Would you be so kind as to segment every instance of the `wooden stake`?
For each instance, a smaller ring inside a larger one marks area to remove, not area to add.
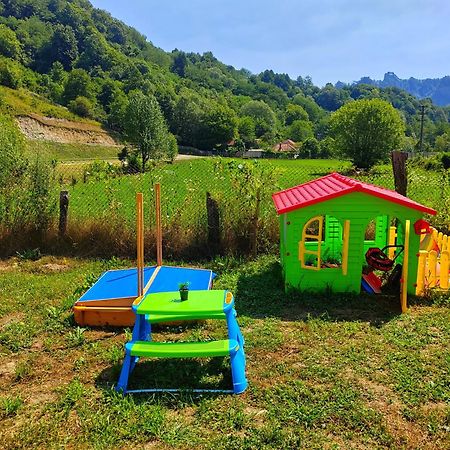
[[[59,205],[60,209],[59,222],[59,236],[63,237],[65,235],[67,227],[68,210],[69,204],[69,192],[67,191],[60,191],[60,200]]]
[[[407,169],[406,162],[408,158],[408,154],[404,152],[397,151],[393,151],[391,155],[393,171],[394,178],[395,190],[402,195],[407,196]]]
[[[144,244],[143,221],[143,193],[137,193],[136,196],[137,225],[137,268],[138,290],[138,297],[141,297],[143,295],[144,283],[144,278],[143,274],[144,268]]]
[[[155,186],[155,199],[156,221],[156,239],[157,261],[157,266],[162,266],[162,233],[161,210],[161,186],[158,182]]]

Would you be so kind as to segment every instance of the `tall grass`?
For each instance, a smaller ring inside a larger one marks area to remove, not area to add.
[[[145,174],[121,175],[115,170],[79,178],[68,186],[59,186],[70,191],[68,234],[61,240],[55,230],[56,220],[57,182],[51,176],[33,176],[35,187],[29,190],[34,196],[25,213],[22,201],[15,210],[19,217],[26,218],[25,222],[9,222],[0,229],[3,255],[30,246],[39,246],[41,250],[56,253],[108,256],[116,255],[132,257],[135,252],[135,194],[144,191],[144,204],[147,254],[154,254],[155,221],[153,187],[156,182],[162,183],[162,217],[164,240],[164,251],[167,258],[203,258],[216,253],[236,255],[270,251],[278,246],[278,223],[271,198],[273,192],[299,184],[335,171],[340,171],[362,180],[392,189],[394,185],[390,166],[380,166],[366,173],[351,172],[349,163],[332,160],[264,160],[256,162],[215,158],[202,158],[160,165]],[[409,196],[415,200],[437,209],[439,213],[433,223],[445,229],[450,222],[444,201],[450,199],[450,188],[440,172],[426,170],[420,167],[411,167],[409,171]],[[208,241],[208,217],[206,205],[207,192],[216,204],[220,227],[217,242]],[[41,238],[36,237],[35,224],[40,224]],[[17,239],[17,230],[22,230],[23,239]],[[82,165],[80,169],[91,172],[88,166]],[[97,172],[103,165],[96,165]]]

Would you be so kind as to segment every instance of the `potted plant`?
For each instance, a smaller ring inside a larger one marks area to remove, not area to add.
[[[184,282],[179,284],[179,288],[180,296],[181,301],[186,301],[188,300],[189,286],[190,283],[188,282]]]

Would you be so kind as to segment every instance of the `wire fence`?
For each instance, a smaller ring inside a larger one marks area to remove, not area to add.
[[[197,258],[210,257],[216,254],[248,254],[275,250],[278,245],[278,222],[271,198],[271,193],[309,181],[332,172],[339,172],[357,179],[394,190],[394,180],[391,165],[379,166],[369,172],[355,172],[347,162],[331,160],[247,160],[209,157],[204,158],[185,158],[172,163],[158,164],[143,174],[123,166],[118,162],[100,162],[67,163],[56,165],[53,173],[52,216],[47,229],[34,240],[32,234],[22,243],[10,237],[18,230],[2,230],[4,253],[14,251],[23,246],[39,245],[48,251],[103,256],[112,255],[133,257],[135,249],[135,197],[137,192],[144,192],[145,228],[145,244],[149,257],[155,253],[155,219],[153,185],[161,182],[162,190],[162,219],[165,255],[169,258]],[[438,210],[438,215],[431,219],[434,225],[448,232],[450,221],[450,188],[447,171],[426,170],[412,161],[408,165],[408,197]],[[58,191],[67,191],[69,200],[66,230],[64,236],[58,235]]]

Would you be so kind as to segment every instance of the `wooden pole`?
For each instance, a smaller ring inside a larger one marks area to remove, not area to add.
[[[407,174],[406,161],[408,158],[408,154],[404,152],[397,151],[393,151],[391,156],[392,158],[393,175],[394,175],[395,190],[402,195],[407,196]]]
[[[137,229],[137,265],[138,297],[141,297],[143,295],[144,283],[143,271],[144,267],[144,246],[143,223],[143,193],[136,193]]]
[[[69,195],[68,191],[60,191],[60,200],[59,205],[60,209],[59,222],[59,236],[63,237],[65,235],[67,227],[68,212],[69,202]]]
[[[156,221],[156,239],[157,261],[157,266],[162,266],[162,232],[161,209],[161,187],[160,183],[155,183],[155,199]]]

